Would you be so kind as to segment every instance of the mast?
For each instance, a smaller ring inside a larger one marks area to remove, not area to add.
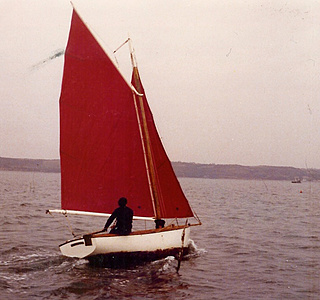
[[[146,154],[147,169],[148,175],[150,179],[151,191],[153,204],[155,209],[155,219],[157,220],[161,219],[161,214],[159,197],[159,193],[156,175],[156,170],[152,154],[150,138],[147,122],[145,110],[143,101],[144,93],[143,89],[141,85],[140,78],[134,53],[130,38],[128,40],[130,49],[130,53],[133,71],[132,77],[134,86],[138,93],[139,94],[134,94],[134,99],[138,98],[138,102],[142,119],[142,131],[144,135],[144,139],[143,140],[146,151],[145,156]]]

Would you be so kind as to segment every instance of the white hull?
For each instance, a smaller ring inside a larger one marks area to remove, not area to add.
[[[60,245],[60,249],[63,255],[70,257],[85,258],[90,260],[96,257],[108,256],[111,257],[129,255],[141,259],[145,256],[152,257],[159,257],[167,255],[174,255],[180,252],[182,248],[186,249],[188,245],[190,234],[190,227],[178,226],[180,227],[167,228],[156,230],[143,231],[131,233],[130,235],[124,236],[115,235],[104,233],[87,235],[81,238],[72,240]]]

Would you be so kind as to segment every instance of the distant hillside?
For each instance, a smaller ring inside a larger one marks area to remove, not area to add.
[[[208,178],[217,179],[249,179],[272,180],[291,180],[297,177],[307,180],[320,180],[320,169],[302,169],[291,167],[262,166],[252,166],[230,165],[202,164],[178,162],[173,162],[172,164],[177,176],[182,177]]]
[[[60,161],[57,159],[52,160],[36,159],[24,159],[8,158],[4,158],[0,157],[0,170],[13,171],[22,171],[43,172],[60,172]]]
[[[172,165],[177,176],[180,177],[203,178],[222,179],[249,179],[272,180],[291,180],[297,177],[307,180],[320,180],[320,169],[302,169],[290,167],[258,166],[225,165],[211,164],[186,163],[184,162],[172,162]],[[4,158],[0,157],[0,170],[13,171],[49,172],[60,172],[60,161],[57,159],[52,160],[34,159],[24,159]]]

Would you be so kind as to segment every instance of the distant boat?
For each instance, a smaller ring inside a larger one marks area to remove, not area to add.
[[[135,231],[128,235],[121,236],[100,231],[81,236],[65,242],[59,246],[62,254],[69,257],[84,258],[94,263],[102,262],[107,264],[124,260],[139,262],[161,258],[171,255],[180,257],[187,252],[191,227],[202,224],[191,208],[180,186],[157,132],[152,115],[140,78],[135,57],[131,46],[132,75],[131,84],[126,80],[74,7],[67,47],[65,53],[65,61],[60,101],[60,145],[61,167],[61,209],[47,211],[68,214],[109,216],[117,206],[117,200],[121,197],[128,198],[128,206],[134,210],[134,219],[151,221],[152,228],[141,231]],[[155,228],[154,221],[166,219],[167,223],[163,228]]]
[[[297,177],[295,179],[290,182],[294,183],[301,183],[301,179]]]

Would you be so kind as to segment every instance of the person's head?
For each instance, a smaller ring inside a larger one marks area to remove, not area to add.
[[[118,203],[120,207],[125,207],[127,203],[127,199],[125,197],[121,197],[118,201]]]

